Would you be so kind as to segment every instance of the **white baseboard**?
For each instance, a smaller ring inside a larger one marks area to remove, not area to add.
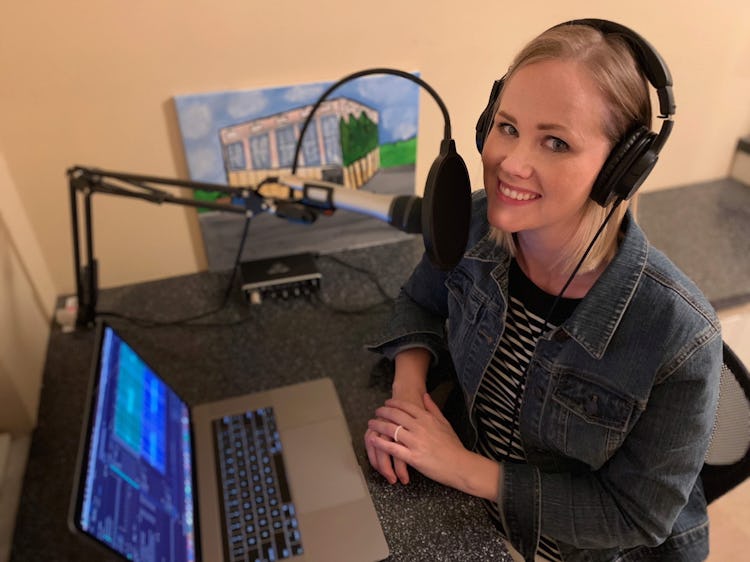
[[[1,438],[0,452],[3,469],[3,475],[0,481],[0,562],[5,562],[9,560],[16,518],[31,441],[31,434],[9,437],[5,442],[5,433]]]

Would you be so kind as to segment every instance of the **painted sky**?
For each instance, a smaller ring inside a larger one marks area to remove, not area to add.
[[[219,130],[224,127],[279,113],[296,107],[313,104],[335,81],[243,91],[233,91],[175,96],[175,102],[191,180],[225,184],[226,177],[219,139]],[[379,131],[381,144],[409,139],[417,135],[418,117],[419,86],[411,81],[394,75],[373,75],[355,79],[341,85],[325,99],[347,97],[377,110],[380,115]]]

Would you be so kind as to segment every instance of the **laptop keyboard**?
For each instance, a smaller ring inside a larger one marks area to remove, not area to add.
[[[232,562],[261,562],[279,560],[302,554],[303,550],[295,509],[290,496],[282,453],[282,448],[272,407],[233,416],[227,416],[213,421],[219,471],[219,485],[223,492],[221,499],[224,514],[223,525],[226,532],[225,559]]]

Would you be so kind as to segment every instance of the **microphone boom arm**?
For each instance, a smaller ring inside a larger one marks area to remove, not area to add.
[[[248,218],[266,212],[286,216],[282,213],[277,213],[276,201],[261,196],[259,192],[260,185],[256,187],[231,187],[226,185],[108,171],[99,169],[74,166],[68,170],[72,234],[77,303],[76,326],[91,326],[95,319],[98,296],[98,266],[93,247],[93,225],[92,194],[99,193],[140,199],[159,204],[167,203],[243,214]],[[156,187],[152,184],[197,190],[216,191],[243,201],[244,205],[203,201],[177,196]],[[85,237],[86,263],[83,263],[81,237]],[[315,220],[312,214],[302,218],[303,222],[311,222]],[[83,205],[83,222],[78,214],[81,201]],[[276,179],[270,178],[263,183],[272,183]]]

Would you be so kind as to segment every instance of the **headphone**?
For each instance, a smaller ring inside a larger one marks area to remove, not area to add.
[[[617,35],[624,39],[649,82],[656,90],[659,102],[660,119],[664,119],[658,135],[643,125],[637,126],[626,134],[612,150],[594,182],[590,196],[600,206],[607,206],[616,199],[626,200],[633,196],[655,166],[660,152],[671,132],[674,123],[671,118],[675,113],[671,74],[665,62],[651,44],[633,30],[614,22],[598,19],[578,19],[559,24],[550,29],[570,25],[585,25],[595,28],[605,35]],[[476,127],[476,145],[480,153],[494,120],[494,108],[505,81],[504,77],[494,82],[488,103],[478,119]]]

